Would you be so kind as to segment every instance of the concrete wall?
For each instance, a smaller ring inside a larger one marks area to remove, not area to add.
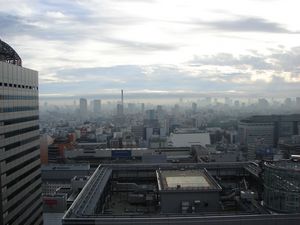
[[[200,211],[205,211],[209,212],[214,211],[218,211],[219,209],[219,193],[217,192],[161,192],[160,196],[161,202],[161,212],[164,213],[180,213],[182,212],[181,207],[183,201],[189,201],[191,206],[193,205],[195,200],[200,200]]]

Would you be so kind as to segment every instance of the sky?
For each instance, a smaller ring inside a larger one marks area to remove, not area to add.
[[[19,54],[23,61],[23,66],[39,71],[40,96],[46,98],[78,97],[85,96],[101,97],[120,93],[120,89],[133,96],[159,96],[163,95],[186,96],[202,96],[211,95],[218,96],[283,97],[293,97],[300,96],[300,2],[296,0],[213,0],[206,1],[194,0],[14,0],[6,1],[0,0],[0,38],[12,46]]]

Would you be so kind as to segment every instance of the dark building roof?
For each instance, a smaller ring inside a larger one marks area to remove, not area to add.
[[[20,66],[22,66],[22,61],[20,57],[14,49],[6,43],[4,42],[0,39],[0,61],[2,61],[13,64]]]

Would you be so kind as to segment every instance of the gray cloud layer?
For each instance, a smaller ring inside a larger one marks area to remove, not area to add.
[[[282,33],[291,33],[291,31],[290,31],[285,28],[280,24],[268,21],[264,19],[260,18],[255,18],[250,17],[246,18],[240,18],[236,20],[230,20],[210,22],[204,23],[204,24],[212,27],[216,29],[221,30],[240,32],[261,32]]]
[[[284,27],[284,25],[277,23],[269,21],[263,18],[253,17],[246,17],[240,16],[235,19],[227,20],[205,21],[201,21],[197,20],[193,22],[192,23],[192,24],[201,26],[202,27],[204,26],[212,29],[220,31],[237,32],[256,32],[275,33],[279,33],[298,34],[299,32],[295,32],[291,31]]]

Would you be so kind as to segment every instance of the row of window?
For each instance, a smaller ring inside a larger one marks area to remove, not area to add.
[[[16,209],[20,204],[20,202],[23,202],[28,198],[39,190],[40,190],[41,186],[41,184],[38,185],[34,188],[28,192],[27,192],[26,196],[25,194],[23,198],[22,196],[22,200],[21,198],[20,201],[18,201],[10,207],[9,208],[7,211],[9,212],[7,213],[9,213]],[[21,211],[23,210],[24,212],[27,208],[28,207],[29,207],[32,205],[28,205],[28,206],[23,208]]]
[[[14,167],[6,171],[6,176],[8,176],[20,170],[31,163],[35,162],[36,160],[40,159],[40,155],[36,155],[38,156],[35,156],[23,162],[17,166]]]
[[[19,84],[5,83],[0,82],[0,88],[1,86],[8,87],[18,88],[27,89],[38,90],[38,86],[23,85]]]
[[[40,165],[37,165],[20,176],[14,179],[7,184],[7,188],[10,188],[11,187],[22,180],[23,179],[27,177],[31,174],[40,169]],[[36,156],[36,157],[33,161],[33,162],[37,160],[39,160],[40,156]]]
[[[37,100],[38,98],[37,94],[36,96],[28,96],[12,95],[0,95],[0,100]]]
[[[41,199],[41,195],[39,195],[34,199],[25,207],[9,221],[7,224],[14,224],[14,223],[18,218],[22,217],[22,215],[30,206],[34,204]],[[33,209],[31,213],[18,224],[25,224],[25,222],[29,220],[34,212],[35,212],[40,208],[42,208],[42,201],[38,206]],[[35,224],[35,222],[43,215],[41,214],[36,218],[35,218],[33,222],[30,224]],[[40,224],[42,225],[42,223]]]
[[[31,121],[38,120],[39,118],[39,116],[32,116],[28,117],[17,118],[13,119],[5,120],[0,121],[0,125],[10,125],[19,123]]]
[[[28,149],[17,154],[11,156],[5,159],[5,162],[8,163],[9,163],[20,158],[33,152],[39,149],[39,146],[35,146],[33,147],[32,147]]]
[[[15,142],[11,144],[9,144],[5,146],[3,146],[4,150],[7,151],[21,146],[37,140],[39,140],[39,136],[40,135],[36,136],[20,141]]]
[[[4,134],[4,138],[7,138],[23,134],[27,133],[32,131],[39,130],[39,125],[34,126],[30,127],[29,127],[21,129],[20,129],[13,131],[5,133]]]
[[[32,214],[36,212],[38,210],[42,208],[42,202],[36,206],[29,215],[20,222],[20,224],[25,224],[26,221],[27,223],[29,219],[32,219]],[[35,217],[37,218],[34,218],[31,224],[36,224],[36,223],[39,219],[43,217],[43,212],[42,212]],[[43,222],[42,222],[38,225],[43,225]],[[41,199],[41,196],[40,197]]]
[[[15,107],[10,107],[4,108],[0,108],[0,113],[11,112],[27,111],[37,110],[40,108],[37,106],[19,106]]]
[[[21,191],[35,182],[41,178],[41,174],[36,175],[38,176],[32,177],[34,178],[30,180],[21,186],[19,187],[13,192],[9,195],[8,194],[7,200],[10,201],[12,199]]]

